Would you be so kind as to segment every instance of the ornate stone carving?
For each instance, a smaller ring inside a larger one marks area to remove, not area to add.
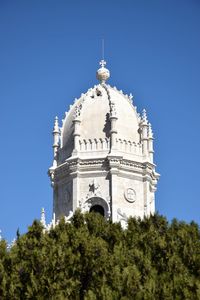
[[[122,212],[120,208],[118,208],[117,211],[117,221],[121,223],[122,228],[126,229],[127,228],[127,224],[128,218],[126,214]]]
[[[83,199],[80,201],[79,202],[79,206],[83,212],[85,212],[89,211],[92,204],[91,203],[90,198],[89,200],[86,196],[87,200],[85,202]]]
[[[115,103],[111,101],[110,104],[110,115],[111,117],[115,117],[117,115],[116,111],[116,107]]]
[[[96,179],[94,179],[90,182],[92,183],[89,183],[89,191],[86,196],[86,200],[87,199],[94,197],[101,197],[100,185],[99,184]]]
[[[108,78],[109,80],[110,74],[109,70],[105,68],[106,62],[107,61],[101,60],[100,64],[101,66],[101,68],[97,70],[96,76],[98,80],[102,83],[106,83],[105,82]]]
[[[136,193],[134,189],[129,187],[130,188],[126,188],[124,194],[125,199],[129,202],[132,203],[134,203],[136,200]]]
[[[99,205],[103,207],[105,213],[105,217],[108,219],[110,218],[111,214],[110,201],[109,197],[105,198],[99,195],[100,196],[94,196],[88,197],[89,193],[84,200],[83,197],[80,202],[79,200],[79,206],[83,212],[89,212],[91,207],[95,205]]]
[[[98,88],[96,88],[96,95],[98,96],[102,96],[102,91]]]
[[[95,196],[96,194],[96,193],[100,186],[98,182],[97,183],[96,179],[93,179],[92,183],[89,184],[89,189]]]
[[[54,187],[54,183],[55,171],[53,168],[50,168],[48,172],[49,177],[50,177],[51,182],[51,186]]]
[[[117,209],[118,218],[119,220],[123,220],[127,222],[128,218],[126,214],[122,212],[120,208]]]
[[[132,103],[133,101],[133,96],[131,92],[129,95],[130,102]]]
[[[82,104],[80,104],[75,107],[74,118],[75,119],[79,117],[80,117],[82,106]]]

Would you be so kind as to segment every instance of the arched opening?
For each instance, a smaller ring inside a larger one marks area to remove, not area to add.
[[[90,212],[93,212],[98,213],[102,215],[104,217],[105,214],[104,209],[101,205],[95,205],[90,208]]]

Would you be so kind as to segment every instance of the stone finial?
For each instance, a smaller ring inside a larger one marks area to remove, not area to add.
[[[52,135],[53,133],[53,151],[54,157],[53,166],[56,166],[57,164],[57,152],[59,148],[60,144],[60,130],[58,121],[58,117],[56,115],[53,129]]]
[[[145,125],[146,124],[148,123],[146,111],[147,110],[143,109],[142,114],[142,121]]]
[[[105,60],[101,60],[99,63],[102,69],[103,67],[104,69],[105,64],[106,66],[106,61]]]
[[[54,123],[53,134],[55,133],[59,133],[60,132],[59,129],[58,118],[56,115]]]
[[[153,133],[151,123],[149,123],[148,136],[149,138],[153,139]]]
[[[46,221],[45,216],[45,212],[44,208],[42,208],[41,213],[41,217],[40,221],[43,226],[46,227]]]
[[[133,96],[131,92],[129,95],[130,102],[131,101],[132,103],[133,99]]]
[[[97,70],[96,75],[97,79],[101,82],[99,83],[105,83],[108,78],[109,80],[110,76],[110,72],[106,67],[105,69],[106,62],[105,60],[101,60],[99,64],[101,65],[101,68]]]
[[[153,163],[153,152],[154,154],[153,145],[153,134],[150,122],[148,125],[148,149],[150,162]]]
[[[58,147],[59,145],[60,127],[59,129],[58,117],[56,115],[54,123],[53,132],[52,131],[54,139],[54,143],[53,147]]]

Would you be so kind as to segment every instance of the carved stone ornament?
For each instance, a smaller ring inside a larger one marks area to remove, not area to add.
[[[114,102],[111,102],[110,105],[110,116],[112,117],[116,116],[116,107]]]
[[[134,189],[132,188],[126,188],[124,194],[125,199],[129,202],[132,203],[136,201],[136,193]]]
[[[118,220],[123,220],[127,222],[128,218],[126,214],[122,212],[120,208],[117,209]]]
[[[96,196],[101,197],[100,185],[99,184],[96,180],[97,179],[93,179],[89,184],[89,191],[86,196],[86,199]]]
[[[86,200],[86,201],[82,198],[80,202],[79,200],[79,206],[83,212],[86,212],[90,210],[91,205],[92,205],[90,200],[92,199],[87,200],[89,199]]]
[[[74,115],[74,119],[78,118],[79,117],[80,117],[82,106],[82,104],[78,105],[75,107]]]

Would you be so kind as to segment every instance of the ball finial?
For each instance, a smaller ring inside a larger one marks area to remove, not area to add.
[[[102,83],[105,83],[108,78],[109,80],[110,75],[110,71],[106,68],[105,69],[106,62],[105,60],[101,60],[99,64],[101,65],[101,68],[98,69],[96,75],[97,79]]]

